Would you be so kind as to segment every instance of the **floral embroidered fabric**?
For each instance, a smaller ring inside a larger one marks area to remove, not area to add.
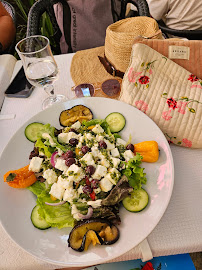
[[[147,46],[143,44],[134,44],[132,50],[130,63],[123,79],[120,100],[128,103],[134,106],[153,119],[163,132],[168,140],[169,143],[173,143],[185,147],[202,148],[202,80],[161,54]]]

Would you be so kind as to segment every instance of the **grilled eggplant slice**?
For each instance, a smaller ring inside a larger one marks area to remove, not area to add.
[[[87,250],[90,244],[92,243],[94,247],[97,243],[98,244],[102,245],[103,244],[103,240],[102,239],[97,232],[93,230],[88,230],[90,231],[87,231],[83,238],[83,241],[81,247],[82,249]]]
[[[62,111],[59,118],[60,125],[64,127],[70,126],[76,122],[78,121],[82,123],[84,120],[87,121],[92,120],[93,116],[93,114],[91,110],[87,107],[83,105],[77,105],[67,110]]]
[[[92,219],[90,220],[86,220],[81,222],[73,228],[71,232],[70,233],[68,241],[69,247],[70,247],[76,251],[80,252],[87,249],[91,242],[94,244],[99,243],[97,244],[103,245],[101,244],[109,245],[115,243],[119,238],[119,232],[118,228],[106,219]]]
[[[102,238],[104,246],[105,245],[109,245],[113,244],[118,240],[120,235],[119,232],[118,228],[114,225],[110,226],[108,226],[99,233],[99,236]]]

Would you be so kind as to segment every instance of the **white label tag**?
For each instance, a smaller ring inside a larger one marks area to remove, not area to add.
[[[185,59],[189,60],[190,54],[190,48],[185,46],[169,46],[169,51],[168,58],[173,59]]]

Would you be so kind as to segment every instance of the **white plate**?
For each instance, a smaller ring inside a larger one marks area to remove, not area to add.
[[[12,138],[5,149],[0,160],[0,216],[3,227],[14,241],[25,250],[36,257],[50,263],[62,265],[71,267],[76,266],[86,266],[103,263],[119,256],[136,246],[148,236],[157,225],[164,213],[168,205],[172,192],[174,180],[174,171],[173,160],[169,145],[163,134],[153,121],[143,113],[134,107],[116,100],[101,98],[84,98],[69,101],[59,104],[39,113],[23,125]],[[87,252],[78,253],[67,246],[68,235],[71,229],[65,228],[60,230],[53,228],[43,231],[36,229],[32,224],[30,218],[31,210],[35,206],[36,198],[31,192],[25,189],[15,189],[10,187],[2,181],[5,173],[10,170],[17,169],[26,165],[29,163],[29,153],[33,148],[33,144],[26,139],[24,135],[25,128],[29,123],[36,122],[49,123],[57,128],[60,128],[59,121],[60,112],[77,104],[81,104],[85,105],[91,109],[95,118],[105,118],[110,112],[120,112],[126,117],[126,125],[124,129],[121,133],[123,139],[127,140],[131,134],[132,142],[136,143],[148,140],[156,140],[159,146],[160,152],[159,160],[155,163],[143,163],[147,177],[147,184],[145,188],[148,192],[150,196],[150,202],[147,208],[139,213],[130,213],[121,207],[120,214],[122,222],[119,227],[120,231],[120,239],[114,244],[110,246],[102,246],[90,247]]]

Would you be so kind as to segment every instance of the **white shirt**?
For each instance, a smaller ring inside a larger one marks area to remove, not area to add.
[[[149,7],[151,16],[155,19],[158,20],[163,19],[165,23],[169,28],[181,30],[187,30],[202,29],[202,0],[147,0]]]

